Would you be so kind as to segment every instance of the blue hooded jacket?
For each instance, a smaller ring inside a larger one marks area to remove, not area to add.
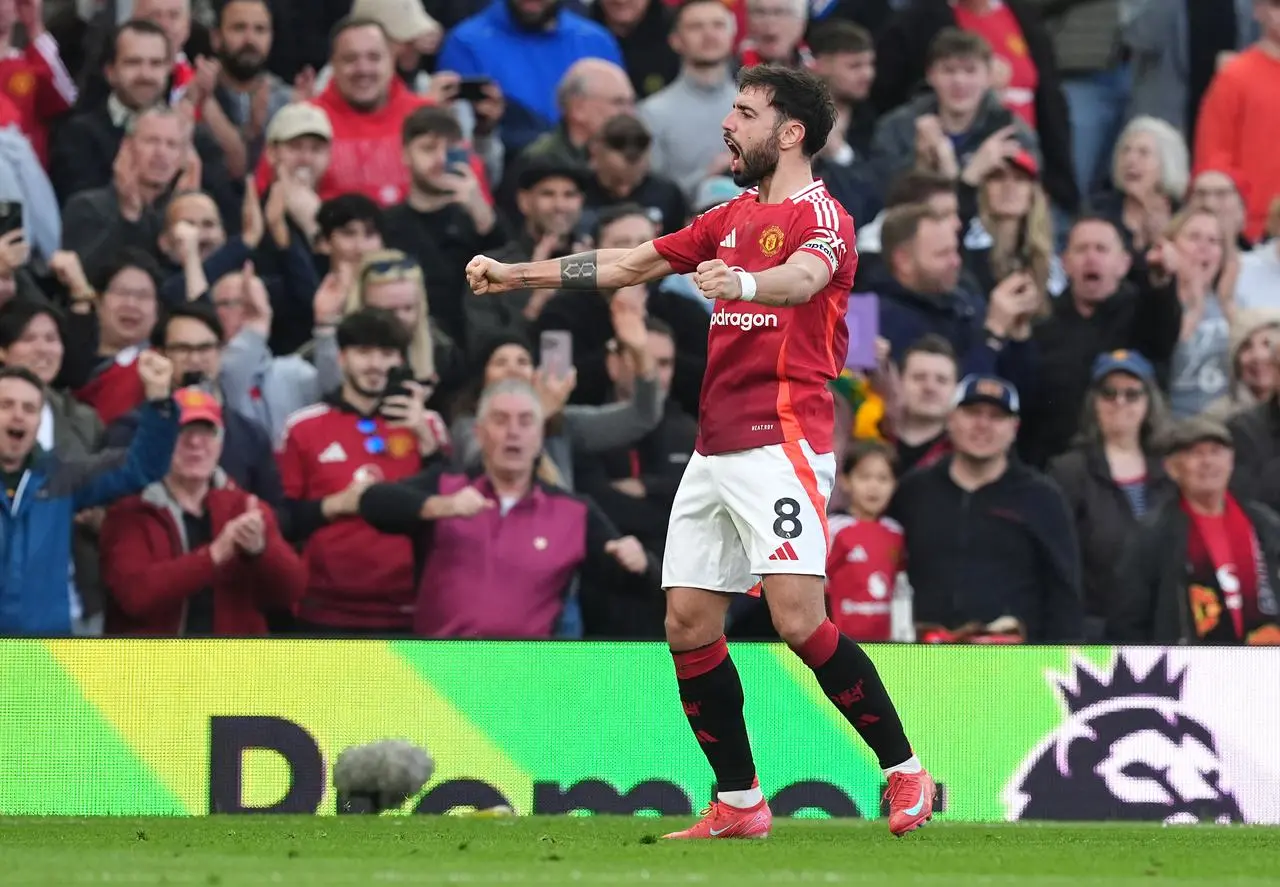
[[[0,634],[39,635],[71,635],[71,592],[69,580],[73,523],[76,512],[110,503],[137,492],[167,474],[178,433],[177,406],[171,401],[148,404],[141,409],[138,432],[127,450],[110,450],[86,461],[64,461],[49,452],[39,451],[21,478],[13,495],[0,488]]]

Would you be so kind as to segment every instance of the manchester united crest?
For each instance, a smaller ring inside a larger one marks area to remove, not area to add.
[[[35,88],[36,83],[34,75],[28,71],[18,71],[12,75],[9,79],[7,87],[7,91],[11,96],[23,98],[32,93]]]
[[[408,432],[397,432],[390,435],[388,441],[388,451],[393,458],[403,458],[408,455],[416,449],[416,440],[412,434]]]
[[[781,250],[783,246],[785,236],[783,231],[778,225],[769,225],[762,233],[759,240],[759,244],[762,252],[766,257],[772,257],[778,254]]]

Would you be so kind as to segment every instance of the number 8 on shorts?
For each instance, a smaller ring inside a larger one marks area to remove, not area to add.
[[[835,476],[834,455],[815,453],[804,440],[709,456],[693,454],[673,504],[663,569],[663,587],[680,586],[727,592],[747,592],[761,575],[778,574],[824,575],[828,545],[825,512]]]

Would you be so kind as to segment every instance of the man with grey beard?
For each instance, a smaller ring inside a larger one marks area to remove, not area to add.
[[[473,170],[462,158],[467,155],[460,123],[449,108],[437,106],[419,107],[405,121],[401,135],[410,176],[409,192],[405,201],[386,210],[386,244],[417,258],[424,271],[432,316],[449,336],[459,343],[466,342],[465,306],[467,291],[464,269],[468,259],[479,250],[494,249],[506,241],[493,209],[486,201]]]

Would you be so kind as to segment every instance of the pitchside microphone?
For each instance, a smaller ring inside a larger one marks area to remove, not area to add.
[[[419,792],[431,777],[435,767],[434,761],[426,750],[404,740],[384,740],[360,746],[349,747],[340,754],[333,767],[333,784],[338,793],[337,810],[339,814],[380,813],[385,810],[399,808],[406,800]]]

